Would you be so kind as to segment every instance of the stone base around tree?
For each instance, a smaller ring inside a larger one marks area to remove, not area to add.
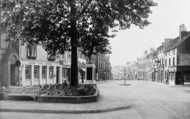
[[[37,101],[41,102],[45,102],[58,103],[83,103],[94,102],[98,101],[99,94],[99,90],[97,89],[95,94],[94,95],[84,96],[41,96],[37,97]]]
[[[2,99],[3,100],[8,99],[6,100],[11,100],[30,101],[46,102],[57,103],[83,103],[94,102],[98,101],[99,93],[99,91],[96,84],[84,84],[80,85],[77,87],[73,87],[67,86],[63,84],[57,84],[53,85],[46,85],[42,87],[37,86],[31,87],[16,87],[18,88],[13,87],[12,89],[10,88],[8,93],[3,94],[8,96],[4,96],[2,97],[7,97]],[[1,92],[0,95],[1,97]]]
[[[58,85],[50,86],[51,87],[46,86],[40,90],[42,91],[39,92],[39,96],[37,97],[37,101],[41,102],[45,102],[62,103],[81,103],[96,102],[98,99],[99,95],[99,91],[96,84],[80,84],[79,86],[75,87],[66,86],[62,85]]]
[[[8,95],[6,94],[8,94],[8,90],[4,88],[1,88],[0,91],[0,100],[4,100],[7,99]]]

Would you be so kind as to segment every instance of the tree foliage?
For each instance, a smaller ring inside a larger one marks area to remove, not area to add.
[[[77,51],[77,47],[81,47],[83,53],[87,56],[98,53],[109,52],[109,39],[112,35],[109,31],[110,28],[118,27],[121,29],[125,29],[130,28],[131,24],[133,24],[142,28],[149,24],[148,17],[151,12],[151,7],[156,5],[153,1],[149,0],[1,0],[1,4],[0,9],[2,10],[1,15],[2,19],[1,22],[1,26],[6,26],[7,29],[10,36],[14,36],[15,39],[22,39],[27,42],[34,42],[41,45],[50,53],[58,54],[57,53],[63,54],[67,50],[71,50],[74,55],[78,55],[73,51]],[[78,61],[73,55],[73,59],[72,63]],[[71,67],[74,68],[74,66]]]
[[[1,0],[2,18],[4,19],[0,22],[9,27],[8,28],[9,33],[13,36],[21,37],[25,39],[25,41],[32,42],[40,43],[44,46],[47,51],[55,51],[59,53],[64,53],[65,50],[71,50],[70,36],[71,38],[70,30],[71,24],[70,22],[73,18],[76,22],[78,41],[79,39],[83,42],[78,44],[78,46],[84,47],[85,50],[84,53],[88,52],[86,46],[89,47],[91,43],[99,47],[108,45],[109,32],[109,28],[114,28],[112,27],[118,26],[122,29],[129,28],[132,23],[140,27],[142,27],[150,23],[147,20],[149,13],[151,13],[150,7],[156,4],[149,0]],[[71,14],[71,2],[73,2],[76,9],[76,14]],[[99,51],[95,48],[94,52]]]

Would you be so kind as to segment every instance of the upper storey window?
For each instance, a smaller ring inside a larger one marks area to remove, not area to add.
[[[37,45],[35,44],[28,44],[27,47],[27,57],[31,59],[36,59],[37,55]]]

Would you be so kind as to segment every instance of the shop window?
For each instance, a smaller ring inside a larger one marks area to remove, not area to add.
[[[47,79],[47,66],[42,66],[42,79]]]
[[[39,79],[40,78],[40,74],[39,69],[40,69],[39,65],[34,65],[34,77],[35,79]]]
[[[49,78],[52,79],[53,79],[54,75],[54,68],[55,67],[51,66],[49,68]]]
[[[26,49],[27,53],[27,57],[30,59],[36,59],[37,55],[37,45],[35,44],[28,44],[27,47],[27,51]]]
[[[32,66],[30,65],[26,65],[25,68],[25,78],[27,79],[31,79],[32,77]]]

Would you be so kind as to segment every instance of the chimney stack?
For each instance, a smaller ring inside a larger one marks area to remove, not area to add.
[[[166,38],[165,40],[164,38],[164,43],[167,43],[171,41],[172,40],[174,39]]]
[[[183,24],[182,23],[179,27],[179,36],[181,41],[183,37],[187,34],[187,30],[185,25]]]

